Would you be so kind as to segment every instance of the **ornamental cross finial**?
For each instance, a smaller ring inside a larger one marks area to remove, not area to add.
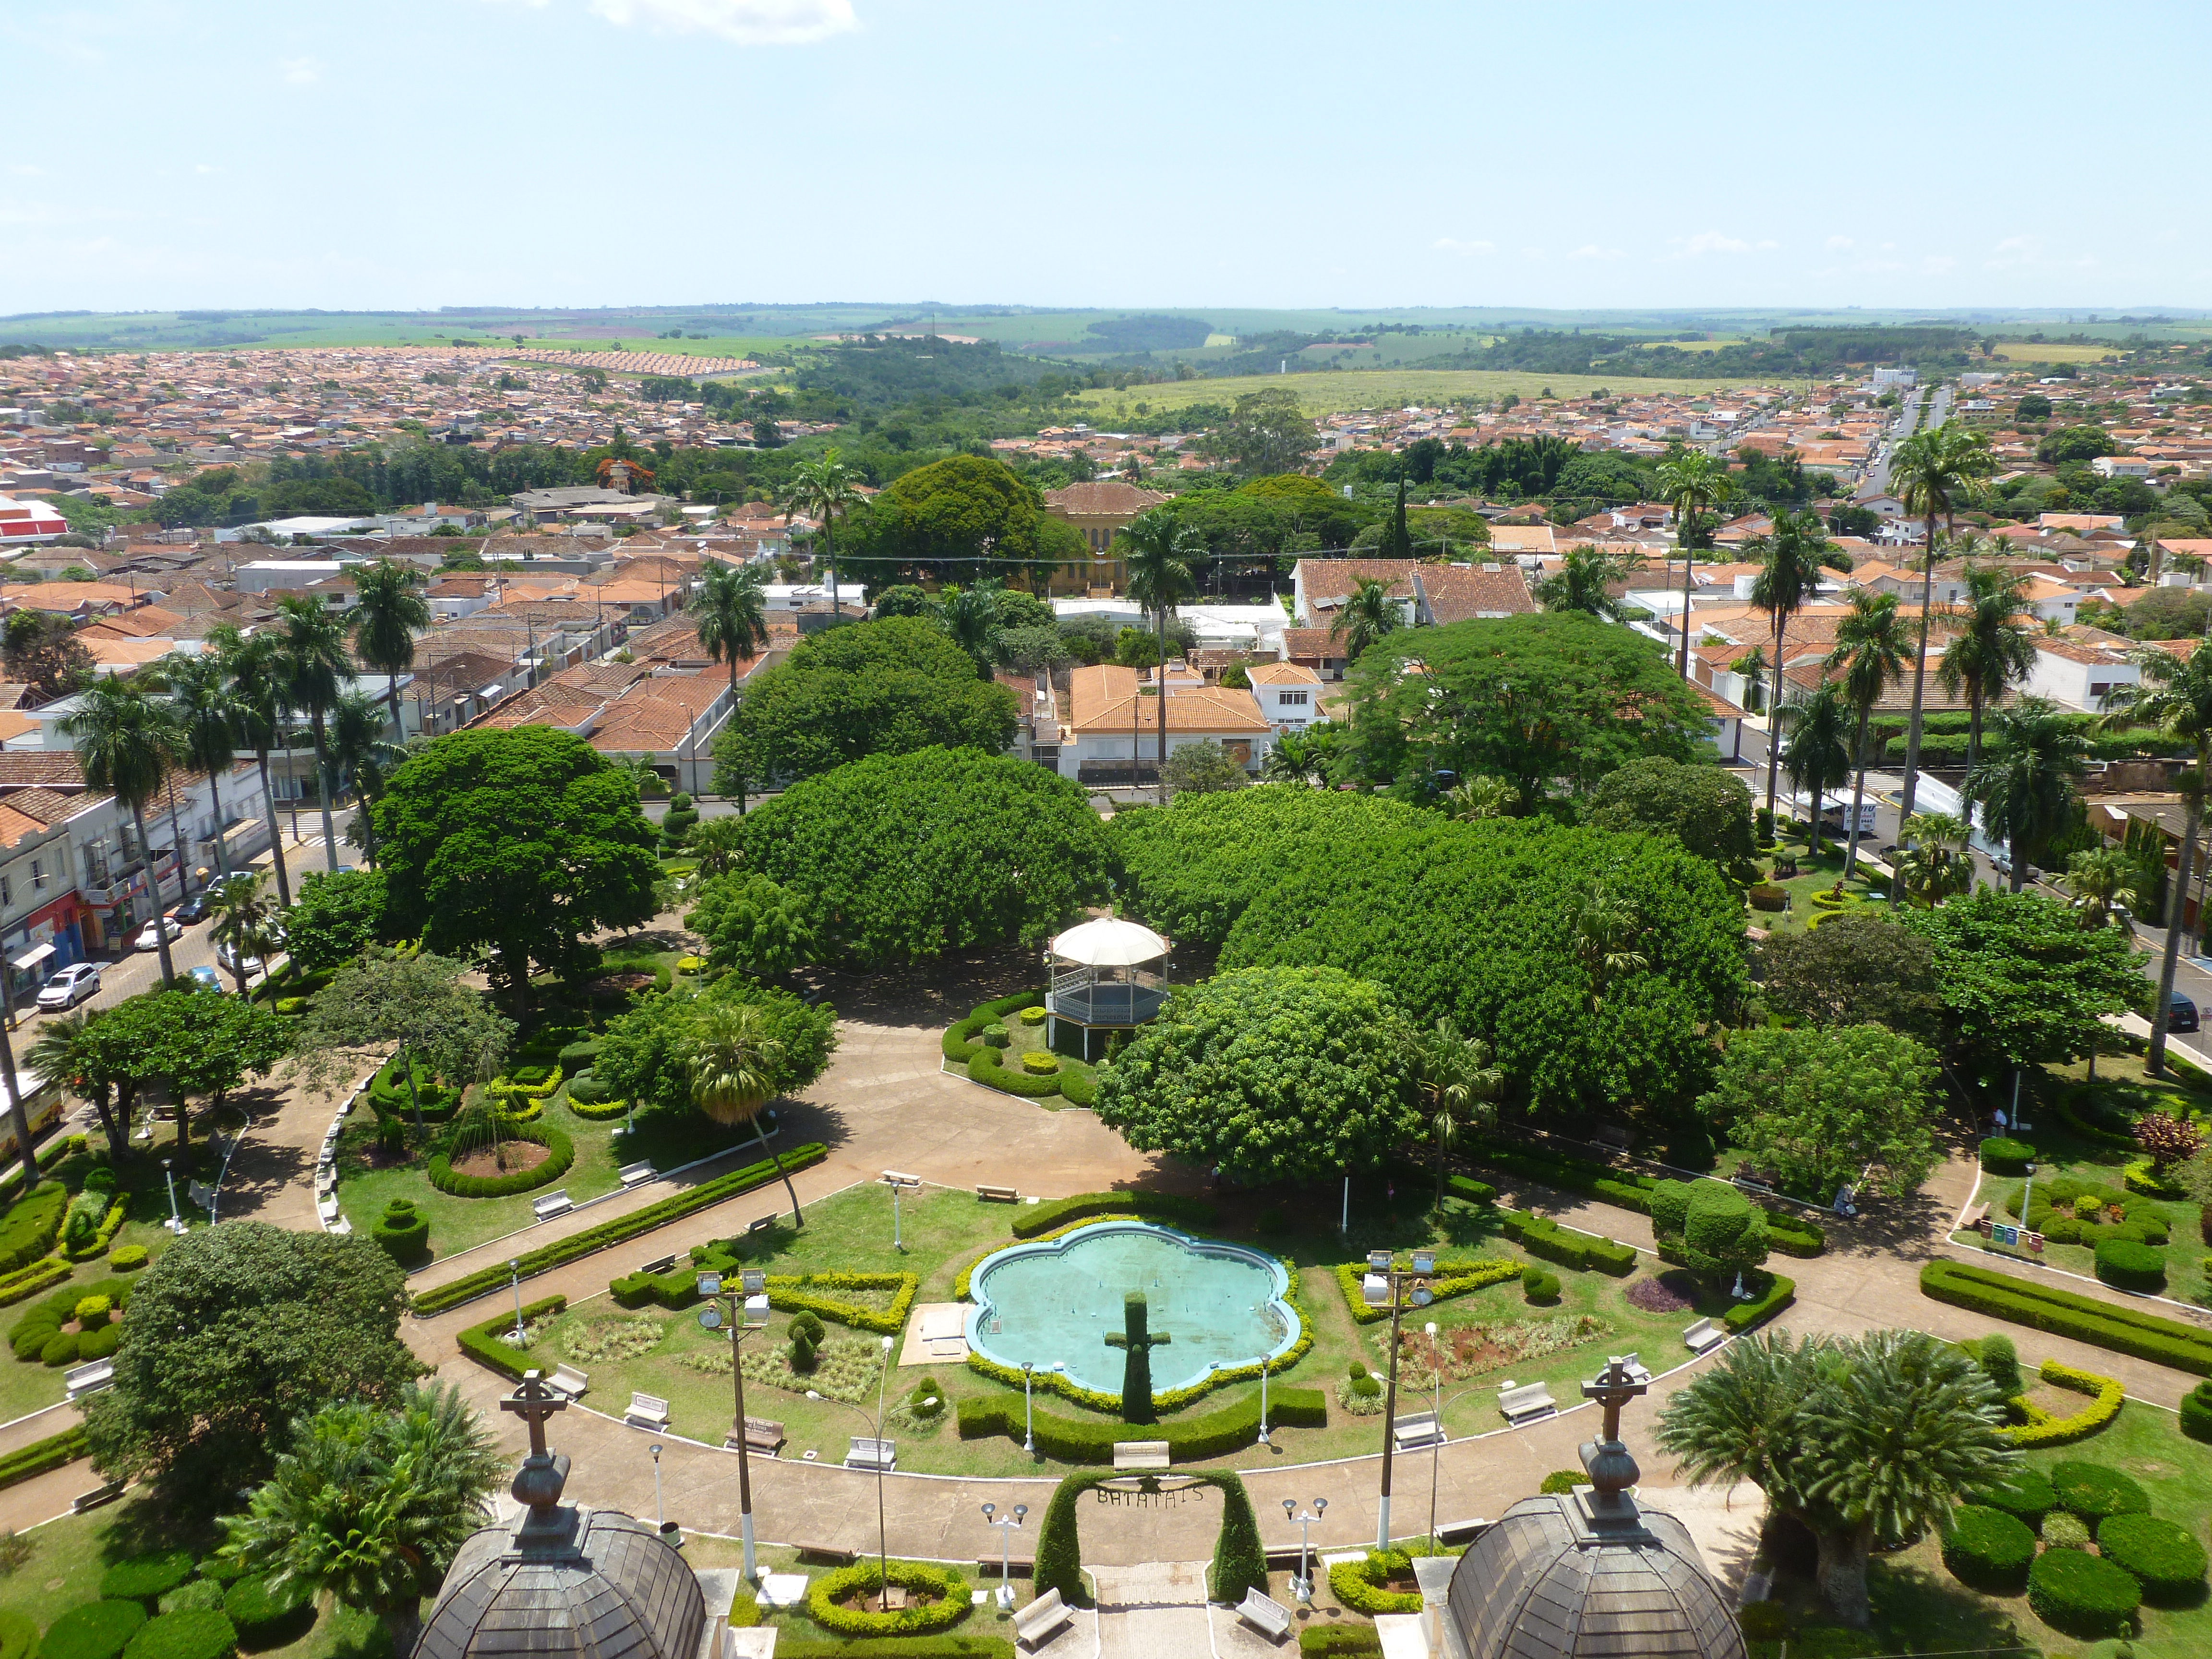
[[[544,1425],[553,1414],[567,1408],[568,1401],[545,1386],[539,1370],[528,1370],[514,1395],[500,1401],[500,1409],[521,1416],[528,1427],[532,1457],[544,1457],[548,1452]]]
[[[1580,1385],[1585,1397],[1600,1402],[1603,1409],[1603,1439],[1608,1443],[1620,1441],[1620,1409],[1631,1401],[1647,1393],[1648,1383],[1638,1381],[1620,1356],[1610,1356],[1606,1368],[1595,1378]]]
[[[1134,1424],[1155,1422],[1149,1358],[1150,1349],[1172,1341],[1169,1334],[1149,1332],[1149,1302],[1142,1291],[1131,1291],[1125,1296],[1125,1328],[1123,1333],[1107,1333],[1103,1340],[1107,1345],[1125,1350],[1121,1416],[1125,1422]]]

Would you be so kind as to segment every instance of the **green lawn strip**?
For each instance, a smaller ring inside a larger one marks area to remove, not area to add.
[[[1815,860],[1808,853],[1806,841],[1801,836],[1784,836],[1778,851],[1796,854],[1800,875],[1768,884],[1781,888],[1790,896],[1790,907],[1784,912],[1752,911],[1750,923],[1771,932],[1803,931],[1814,918],[1836,907],[1815,905],[1812,895],[1832,890],[1844,866],[1843,849],[1823,831],[1821,856]],[[1862,837],[1862,863],[1859,872],[1844,883],[1844,893],[1863,905],[1875,885],[1869,881],[1863,857],[1872,849],[1869,838]],[[1775,854],[1759,854],[1759,863],[1771,871]],[[1886,896],[1887,884],[1881,884],[1880,889]]]
[[[159,1224],[157,1216],[167,1216],[166,1198],[156,1203],[151,1193],[134,1194],[131,1218],[115,1236],[108,1254],[73,1264],[68,1280],[57,1280],[36,1295],[0,1310],[0,1334],[3,1334],[39,1302],[60,1294],[65,1285],[82,1285],[117,1276],[110,1258],[115,1247],[133,1243],[146,1249],[153,1258],[174,1242],[174,1236]],[[67,1394],[63,1378],[65,1367],[48,1367],[36,1360],[19,1361],[4,1347],[0,1347],[0,1422],[9,1421],[62,1401]]]

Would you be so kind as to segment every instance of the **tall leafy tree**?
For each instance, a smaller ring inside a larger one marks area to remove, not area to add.
[[[1691,635],[1690,615],[1692,580],[1693,550],[1699,544],[1699,515],[1734,498],[1737,490],[1724,462],[1703,451],[1684,450],[1672,454],[1656,469],[1662,495],[1673,507],[1685,567],[1679,672],[1686,680]]]
[[[397,685],[398,675],[414,666],[416,635],[431,627],[432,614],[427,599],[419,589],[417,573],[412,566],[385,558],[352,571],[357,600],[350,619],[354,647],[362,662],[387,677],[386,694],[394,742],[402,741],[404,734]]]
[[[1978,1364],[1955,1348],[1918,1332],[1885,1330],[1853,1339],[1814,1338],[1800,1346],[1786,1332],[1757,1333],[1729,1346],[1717,1364],[1674,1395],[1657,1419],[1656,1439],[1693,1485],[1750,1480],[1764,1492],[1770,1510],[1802,1521],[1817,1539],[1820,1591],[1832,1613],[1847,1626],[1863,1627],[1869,1623],[1867,1562],[1877,1538],[1907,1538],[1942,1522],[1964,1495],[2001,1479],[2019,1459],[2005,1436],[2002,1404]]]
[[[227,623],[210,630],[210,644],[229,674],[237,739],[255,754],[280,905],[289,908],[291,894],[279,818],[275,804],[269,763],[270,754],[283,734],[284,721],[283,681],[279,660],[281,640],[273,630],[260,630],[248,637]]]
[[[1924,811],[1905,821],[1900,831],[1901,851],[1896,858],[1897,884],[1911,897],[1932,907],[1949,897],[1972,891],[1975,878],[1969,847],[1970,830],[1966,823],[1953,815]]]
[[[1868,1022],[1829,1027],[1757,1028],[1732,1034],[1712,1091],[1698,1101],[1698,1109],[1789,1190],[1825,1197],[1844,1184],[1862,1182],[1870,1189],[1899,1199],[1915,1194],[1944,1158],[1929,1092],[1937,1076],[1936,1055],[1916,1040]]]
[[[710,559],[689,606],[702,644],[710,659],[726,663],[731,692],[735,696],[738,663],[764,647],[768,637],[762,581],[757,570]]]
[[[1850,738],[1853,726],[1843,689],[1833,682],[1824,682],[1808,700],[1777,711],[1785,719],[1790,732],[1782,750],[1782,763],[1794,789],[1808,794],[1810,805],[1810,850],[1815,858],[1820,851],[1823,795],[1840,787],[1850,775]]]
[[[1162,508],[1152,508],[1139,514],[1115,537],[1115,548],[1127,564],[1130,596],[1139,605],[1154,613],[1162,672],[1159,679],[1158,763],[1164,774],[1168,744],[1167,698],[1164,679],[1169,613],[1196,592],[1193,562],[1202,550],[1202,542]],[[1166,786],[1164,775],[1158,782],[1158,799],[1164,802]]]
[[[848,514],[862,501],[859,475],[842,463],[838,447],[825,448],[819,459],[793,465],[781,498],[785,512],[800,514],[818,524],[830,571],[834,617],[842,615],[842,594],[838,586],[835,534],[836,519]]]
[[[781,1044],[769,1012],[757,1003],[709,1002],[696,1008],[686,1041],[684,1059],[694,1102],[705,1116],[726,1126],[750,1125],[775,1166],[793,1204],[795,1226],[805,1223],[795,1189],[778,1153],[768,1142],[762,1124],[763,1113],[777,1091],[777,1073],[782,1062]]]
[[[2143,647],[2130,654],[2140,672],[2138,684],[2115,687],[2107,698],[2107,724],[2150,725],[2168,740],[2187,744],[2195,751],[2196,762],[2191,786],[2185,790],[2185,822],[2172,892],[2174,896],[2162,954],[2157,1003],[2150,1016],[2153,1028],[2148,1065],[2154,1076],[2164,1073],[2168,1020],[2183,927],[2181,896],[2187,894],[2202,824],[2203,780],[2212,776],[2212,650],[2197,649],[2184,659],[2155,647]]]
[[[1751,859],[1755,850],[1750,792],[1732,772],[1717,764],[1649,757],[1632,761],[1604,776],[1588,796],[1582,819],[1596,827],[1615,830],[1645,830],[1672,833],[1689,850],[1723,865]]]
[[[1890,485],[1906,510],[1924,519],[1923,576],[1900,810],[1901,819],[1912,817],[1916,801],[1934,570],[1938,551],[1937,526],[1953,529],[1958,507],[1969,502],[1996,467],[1985,435],[1948,425],[1917,433],[1899,442],[1891,464]],[[1893,885],[1893,904],[1902,896]]]
[[[988,578],[963,586],[954,584],[945,588],[935,611],[947,635],[973,659],[979,677],[989,677],[993,640],[999,628],[1000,599],[1005,589],[998,578]]]
[[[1347,662],[1356,662],[1376,643],[1401,629],[1404,622],[1401,604],[1389,593],[1390,582],[1378,579],[1358,580],[1337,611],[1329,629],[1331,638],[1342,645]]]
[[[114,796],[131,817],[138,848],[147,860],[149,885],[155,894],[156,923],[162,916],[144,821],[144,807],[162,793],[184,748],[172,709],[141,687],[109,677],[97,681],[82,694],[77,710],[59,722],[61,732],[72,740],[88,787]],[[174,969],[166,930],[156,925],[157,950],[164,983],[174,983]],[[181,874],[185,853],[180,847],[175,851]],[[21,1145],[29,1146],[28,1134],[22,1134]]]
[[[108,1142],[110,1164],[119,1164],[127,1154],[126,1125],[118,1122],[112,1109],[113,1082],[105,1073],[86,1035],[91,1015],[73,1012],[42,1023],[24,1056],[24,1064],[33,1074],[58,1084],[63,1089],[93,1105]],[[23,1187],[27,1191],[35,1176]]]
[[[204,653],[195,657],[173,653],[155,666],[168,688],[183,763],[209,780],[214,811],[217,868],[228,874],[220,781],[234,764],[240,708],[231,689],[228,668],[219,653]]]
[[[2026,678],[2036,664],[2036,653],[2027,596],[2027,577],[2005,567],[1967,562],[1963,574],[1966,592],[1954,611],[1955,632],[1939,661],[1939,673],[1947,692],[1956,696],[1963,688],[1969,705],[1968,769],[1980,760],[1984,709],[2013,684]]]
[[[1983,808],[1985,829],[2007,841],[2011,861],[2010,891],[2019,894],[2024,887],[2028,853],[2069,823],[2076,784],[2085,772],[2089,744],[2082,730],[2045,698],[2028,697],[1997,714],[1996,738],[1988,753],[1966,773],[1960,791],[1963,799]]]
[[[1851,593],[1851,611],[1838,620],[1834,643],[1822,666],[1830,672],[1842,669],[1842,688],[1852,708],[1855,724],[1852,746],[1855,781],[1849,825],[1844,875],[1854,872],[1869,763],[1868,737],[1872,711],[1883,695],[1901,681],[1907,644],[1896,595],[1857,589]]]
[[[331,803],[336,789],[327,744],[327,717],[349,676],[344,618],[317,599],[289,595],[279,600],[280,642],[277,662],[287,705],[308,717],[317,765],[319,802],[328,870],[339,868]]]
[[[464,980],[472,964],[422,952],[411,957],[356,957],[343,963],[301,1023],[295,1067],[318,1090],[358,1078],[361,1068],[396,1046],[418,1131],[423,1121],[414,1073],[418,1064],[456,1087],[497,1073],[512,1047],[516,1027]]]
[[[1576,611],[1605,620],[1621,621],[1625,606],[1609,590],[1611,585],[1624,580],[1629,574],[1625,559],[1595,546],[1569,549],[1558,569],[1535,584],[1534,596],[1547,611]]]
[[[1762,566],[1752,586],[1752,605],[1768,611],[1772,641],[1771,720],[1778,728],[1784,711],[1783,674],[1787,663],[1784,641],[1790,619],[1816,596],[1823,568],[1849,569],[1849,560],[1827,540],[1823,522],[1814,512],[1777,514],[1772,532],[1753,539],[1744,551]],[[1766,805],[1770,818],[1775,811],[1780,751],[1778,731],[1769,731]]]

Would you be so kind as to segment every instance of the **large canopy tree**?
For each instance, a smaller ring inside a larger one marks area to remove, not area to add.
[[[745,866],[807,900],[814,933],[828,956],[864,969],[913,962],[977,945],[1038,942],[1103,893],[1110,857],[1104,831],[1080,787],[1029,762],[966,750],[929,748],[908,754],[872,756],[798,783],[744,819]]]
[[[907,471],[872,501],[866,515],[849,514],[848,565],[874,590],[902,580],[972,581],[986,576],[1026,576],[1041,585],[1061,564],[1088,563],[1088,551],[1074,527],[1046,514],[1041,494],[1000,460],[963,454]]]
[[[1687,849],[1722,865],[1753,857],[1754,851],[1750,791],[1734,774],[1717,764],[1684,763],[1659,757],[1632,761],[1601,780],[1584,804],[1583,821],[1597,828],[1617,830],[1647,830],[1673,833]]]
[[[1165,1151],[1254,1182],[1316,1179],[1373,1165],[1425,1130],[1412,1033],[1376,986],[1332,968],[1267,968],[1225,973],[1176,994],[1160,1018],[1141,1029],[1099,1078],[1098,1116],[1141,1151]]]
[[[515,1025],[489,1006],[482,993],[461,981],[471,964],[426,953],[389,958],[359,956],[346,960],[299,1024],[297,1067],[318,1088],[348,1079],[396,1044],[418,1128],[422,1120],[413,1072],[418,1063],[456,1088],[497,1073],[513,1042]]]
[[[1929,1091],[1936,1076],[1936,1056],[1919,1042],[1875,1024],[1753,1030],[1733,1033],[1713,1090],[1698,1102],[1701,1112],[1725,1128],[1730,1142],[1745,1149],[1753,1166],[1771,1174],[1786,1190],[1826,1197],[1844,1183],[1861,1182],[1875,1190],[1898,1198],[1913,1194],[1942,1158]]]
[[[822,1074],[837,1045],[835,1012],[825,1006],[810,1006],[789,993],[760,985],[738,975],[730,973],[696,994],[680,992],[647,998],[608,1023],[592,1071],[615,1098],[632,1101],[640,1111],[659,1109],[688,1114],[695,1103],[690,1062],[699,1019],[710,1009],[742,1006],[762,1011],[758,1039],[774,1047],[763,1063],[772,1094],[807,1087]]]
[[[442,956],[466,956],[480,946],[489,950],[492,976],[510,991],[525,991],[532,965],[568,972],[583,964],[579,940],[603,927],[637,927],[654,915],[657,835],[641,812],[634,781],[573,733],[540,726],[459,732],[437,739],[398,768],[374,807],[386,884],[386,925],[398,938],[420,937],[425,948]]]

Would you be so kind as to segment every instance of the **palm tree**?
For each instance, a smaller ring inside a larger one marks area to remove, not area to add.
[[[276,661],[281,641],[272,631],[246,636],[226,623],[210,630],[209,644],[228,672],[238,741],[252,750],[256,757],[281,906],[289,908],[291,902],[288,872],[269,768],[270,756],[282,732],[283,718],[282,684]]]
[[[685,1056],[692,1097],[701,1112],[725,1126],[750,1124],[783,1181],[793,1205],[795,1224],[803,1225],[803,1216],[794,1188],[776,1151],[769,1146],[760,1122],[764,1107],[777,1091],[776,1068],[781,1060],[782,1044],[772,1036],[766,1011],[758,1005],[721,1002],[706,1005],[696,1011],[689,1032]]]
[[[1852,611],[1838,621],[1834,644],[1823,664],[1824,670],[1843,669],[1842,685],[1856,716],[1853,745],[1856,772],[1844,876],[1854,873],[1869,757],[1867,745],[1871,712],[1882,696],[1901,680],[1906,645],[1897,595],[1856,589],[1851,594]]]
[[[2047,699],[2029,697],[1996,715],[1996,735],[1990,753],[1967,772],[1960,791],[1963,800],[1983,806],[1985,830],[2007,841],[2011,856],[2010,891],[2019,894],[2024,888],[2028,851],[2068,825],[2075,796],[2075,785],[2086,770],[2089,741],[2085,732]]]
[[[1768,669],[1765,647],[1762,644],[1754,646],[1730,663],[1731,672],[1743,678],[1751,694],[1747,705],[1756,713],[1763,700],[1764,686],[1761,682]]]
[[[698,638],[711,660],[727,662],[731,695],[735,697],[738,663],[763,647],[768,637],[762,581],[758,571],[717,561],[709,561],[687,609],[695,619]]]
[[[230,1562],[264,1574],[274,1594],[325,1595],[384,1619],[397,1653],[411,1650],[422,1597],[436,1590],[462,1541],[489,1516],[488,1497],[505,1473],[505,1460],[458,1388],[436,1382],[409,1385],[392,1413],[357,1400],[334,1403],[295,1425],[295,1449],[279,1456],[270,1478],[252,1493],[245,1515],[224,1518],[228,1540],[220,1552]]]
[[[2072,895],[2070,902],[2086,931],[2097,931],[2118,923],[2118,907],[2135,908],[2139,897],[2132,884],[2133,865],[2118,848],[2106,848],[2075,853],[2069,861],[2067,884]]]
[[[2138,684],[2116,687],[2106,696],[2106,726],[2148,725],[2169,740],[2186,743],[2195,750],[2196,764],[2191,787],[2185,789],[2185,825],[2179,855],[2163,951],[2158,1000],[2153,1013],[2148,1068],[2154,1076],[2164,1074],[2166,1032],[2182,927],[2183,902],[2188,893],[2197,841],[2202,822],[2203,781],[2212,775],[2212,648],[2197,648],[2185,660],[2152,645],[2130,653],[2141,676]]]
[[[1137,515],[1117,536],[1116,544],[1127,567],[1130,596],[1139,606],[1154,612],[1159,653],[1158,705],[1158,772],[1164,775],[1168,739],[1167,697],[1164,678],[1166,627],[1172,609],[1196,592],[1194,562],[1205,544],[1194,530],[1180,526],[1172,514],[1157,507]],[[1166,802],[1164,778],[1155,777],[1159,804]]]
[[[1816,595],[1822,568],[1849,568],[1848,560],[1828,542],[1822,520],[1811,511],[1778,514],[1771,533],[1755,538],[1744,550],[1763,564],[1752,588],[1751,603],[1770,613],[1773,647],[1769,720],[1766,807],[1771,821],[1777,799],[1779,757],[1778,727],[1783,710],[1784,637],[1790,618]]]
[[[858,486],[858,475],[842,463],[839,450],[834,447],[826,449],[817,461],[797,463],[793,468],[780,502],[787,514],[798,513],[816,521],[820,526],[833,589],[833,617],[842,614],[834,543],[834,523],[838,514],[847,514],[863,500]]]
[[[1737,491],[1724,464],[1704,451],[1683,450],[1661,464],[1656,470],[1662,495],[1674,509],[1678,538],[1685,564],[1681,644],[1678,672],[1688,678],[1692,556],[1698,538],[1697,517],[1705,511],[1733,499]]]
[[[1610,584],[1624,580],[1629,573],[1622,557],[1592,546],[1569,550],[1558,570],[1536,583],[1533,595],[1547,611],[1578,611],[1603,620],[1621,621],[1625,606],[1607,591]]]
[[[332,772],[342,790],[349,789],[356,796],[357,808],[348,832],[349,841],[356,838],[369,864],[375,863],[375,842],[372,808],[388,772],[405,757],[404,748],[385,736],[384,711],[373,694],[357,690],[343,693],[330,712],[330,741]]]
[[[182,743],[171,710],[142,688],[114,678],[103,678],[82,692],[77,710],[59,721],[61,731],[72,740],[88,787],[115,797],[129,813],[153,895],[157,950],[164,985],[174,986],[174,972],[143,816],[145,806],[161,793],[181,758]],[[181,877],[182,852],[177,849]]]
[[[281,629],[278,665],[287,705],[308,714],[319,780],[319,793],[328,870],[334,873],[338,866],[331,807],[335,787],[328,757],[327,715],[349,675],[343,617],[315,599],[292,595],[280,600]]]
[[[1851,775],[1850,737],[1853,720],[1844,688],[1833,681],[1823,683],[1809,699],[1783,712],[1790,729],[1782,760],[1795,791],[1808,793],[1810,803],[1810,857],[1819,858],[1823,794],[1845,782]]]
[[[1916,799],[1934,568],[1938,550],[1936,531],[1939,521],[1951,529],[1958,507],[1970,501],[1995,465],[1985,435],[1948,424],[1934,430],[1916,433],[1898,444],[1890,472],[1890,485],[1906,510],[1924,517],[1925,543],[1918,638],[1914,664],[1900,817],[1912,817]],[[1900,896],[1893,890],[1893,903]]]
[[[1616,895],[1601,880],[1593,884],[1577,917],[1573,951],[1589,976],[1591,1008],[1600,1007],[1612,983],[1624,975],[1644,971],[1650,967],[1650,955],[1643,948],[1644,928],[1640,915],[1631,902]]]
[[[1819,1585],[1832,1614],[1845,1625],[1862,1628],[1869,1621],[1865,1569],[1877,1539],[1910,1537],[1943,1522],[1963,1494],[2002,1480],[2020,1458],[2006,1440],[2002,1403],[1979,1365],[1956,1349],[1918,1332],[1880,1329],[1854,1339],[1813,1338],[1799,1346],[1786,1331],[1754,1334],[1729,1346],[1718,1364],[1675,1394],[1656,1419],[1655,1439],[1692,1485],[1751,1480],[1764,1492],[1770,1510],[1801,1521],[1817,1539]]]
[[[1003,583],[999,578],[983,578],[964,586],[950,585],[940,594],[937,607],[938,619],[949,635],[974,659],[979,677],[988,678],[990,672],[992,636],[999,627]]]
[[[1405,625],[1401,603],[1389,595],[1389,583],[1382,580],[1361,580],[1341,604],[1329,629],[1331,638],[1342,643],[1347,661],[1355,661],[1374,644]]]
[[[40,1078],[58,1082],[64,1089],[94,1105],[109,1143],[111,1164],[120,1164],[127,1151],[127,1124],[118,1124],[111,1106],[111,1087],[94,1062],[95,1054],[85,1035],[93,1016],[74,1012],[50,1019],[42,1025],[22,1058],[26,1069]]]
[[[1504,816],[1508,808],[1517,798],[1517,793],[1509,780],[1492,775],[1480,775],[1464,780],[1444,793],[1444,802],[1449,817],[1464,822],[1478,822]]]
[[[1262,774],[1266,781],[1311,785],[1316,781],[1326,782],[1326,771],[1317,744],[1308,734],[1288,731],[1279,737],[1263,763]]]
[[[264,983],[268,982],[268,960],[278,945],[274,927],[276,912],[258,872],[245,871],[226,882],[215,896],[210,937],[219,946],[228,946],[240,997],[250,999],[246,963],[249,957],[262,962]]]
[[[173,653],[154,666],[167,686],[185,760],[210,781],[215,822],[215,845],[218,870],[228,874],[223,827],[225,820],[220,790],[221,778],[234,764],[240,709],[230,686],[228,670],[220,653],[204,653],[192,658]]]
[[[1979,760],[1984,714],[1986,704],[2032,672],[2038,659],[2032,635],[2021,619],[2027,615],[2027,578],[2006,568],[1968,563],[1962,573],[1966,591],[1962,602],[1950,609],[1960,628],[1947,646],[1939,663],[1939,674],[1948,693],[1955,696],[1964,688],[1970,711],[1968,768]]]
[[[395,742],[404,738],[404,731],[397,690],[397,676],[414,665],[416,635],[430,628],[433,615],[427,600],[417,589],[417,574],[413,568],[386,558],[351,572],[358,599],[351,617],[355,648],[362,663],[387,675],[387,697]]]
[[[1972,891],[1974,884],[1973,865],[1967,853],[1969,827],[1953,815],[1921,812],[1905,821],[1899,834],[1904,848],[1896,860],[1897,887],[1933,907],[1947,897]]]
[[[1463,1036],[1449,1017],[1439,1018],[1433,1026],[1412,1031],[1409,1046],[1413,1073],[1437,1149],[1437,1187],[1431,1209],[1441,1207],[1445,1173],[1445,1157],[1462,1129],[1486,1128],[1495,1118],[1494,1099],[1503,1083],[1503,1071],[1492,1064],[1490,1046],[1481,1039]]]

